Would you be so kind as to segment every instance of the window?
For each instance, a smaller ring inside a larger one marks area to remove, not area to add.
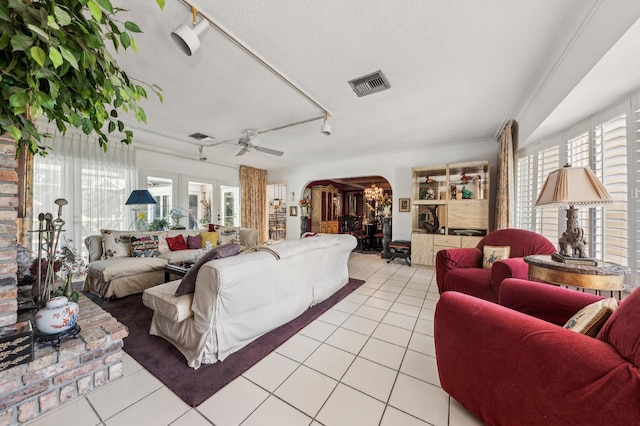
[[[239,188],[237,187],[221,186],[221,220],[225,227],[240,227],[240,219],[239,215],[240,211],[239,204]]]
[[[535,202],[541,191],[546,178],[550,172],[556,170],[560,167],[559,154],[559,146],[556,145],[541,151],[537,153],[537,186],[536,197],[532,202],[535,206]],[[545,236],[557,246],[557,240],[559,235],[558,222],[558,209],[538,209],[536,212],[535,231]]]
[[[196,229],[203,225],[207,225],[212,222],[212,207],[211,203],[213,199],[213,185],[211,184],[189,181],[188,184],[188,197],[189,221],[189,229]]]
[[[171,225],[175,225],[171,219],[172,198],[173,184],[173,180],[166,178],[148,176],[147,179],[147,183],[148,189],[157,204],[148,206],[147,217],[148,224],[152,222],[156,219],[167,219]]]
[[[563,210],[541,210],[530,207],[536,202],[533,193],[538,193],[548,174],[566,162],[574,166],[588,166],[593,170],[614,200],[612,204],[601,207],[580,207],[578,220],[588,242],[589,255],[595,258],[632,267],[633,273],[627,277],[627,286],[636,287],[640,273],[640,255],[636,243],[640,236],[634,182],[640,180],[640,170],[633,170],[630,166],[638,163],[640,142],[640,137],[636,136],[640,130],[640,119],[639,94],[624,102],[598,114],[555,138],[553,145],[542,143],[538,146],[527,147],[517,154],[517,186],[516,203],[518,210],[517,226],[541,233],[556,243],[560,233],[565,229],[566,218]],[[535,166],[530,165],[535,157]],[[635,117],[630,113],[635,110]],[[532,189],[534,181],[536,188]]]
[[[132,148],[118,143],[110,144],[106,154],[99,146],[95,138],[76,134],[59,135],[54,129],[40,129],[54,136],[45,143],[53,148],[46,157],[35,156],[33,168],[33,205],[35,221],[34,228],[38,229],[37,218],[39,214],[49,212],[56,216],[58,209],[54,202],[58,198],[65,198],[69,204],[63,207],[61,218],[65,221],[63,237],[85,257],[87,253],[83,241],[89,235],[99,233],[100,229],[127,229],[133,220],[129,213],[129,208],[124,204],[137,182],[137,174],[135,164],[135,153]],[[37,238],[33,237],[32,246],[37,248]]]

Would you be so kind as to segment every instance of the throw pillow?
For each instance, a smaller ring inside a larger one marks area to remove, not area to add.
[[[202,248],[202,239],[201,235],[194,236],[188,235],[187,238],[187,245],[189,249],[198,249]]]
[[[483,248],[483,269],[491,269],[494,263],[497,261],[509,258],[510,246],[491,246],[485,245]]]
[[[617,309],[618,305],[615,298],[607,298],[588,305],[580,310],[565,323],[564,328],[592,337],[596,336],[601,328],[613,312]]]
[[[188,271],[182,279],[175,293],[176,297],[195,292],[196,278],[200,267],[211,260],[223,258],[238,255],[240,248],[240,246],[236,244],[227,244],[215,248],[205,253]]]
[[[132,253],[133,257],[157,257],[160,253],[158,248],[159,242],[159,235],[141,235],[137,236],[131,236],[131,245]]]
[[[188,247],[184,240],[183,234],[179,234],[175,237],[166,237],[166,240],[170,250],[173,251],[185,250],[189,248]]]
[[[131,233],[126,231],[101,230],[101,233],[103,245],[103,259],[123,257],[131,257]]]
[[[207,241],[209,241],[210,242],[212,247],[216,247],[218,244],[218,232],[201,232],[200,235],[202,239],[201,244],[201,248],[205,248],[206,246]]]
[[[218,245],[222,245],[232,243],[239,244],[240,238],[239,229],[235,228],[221,227],[217,229],[218,235]]]

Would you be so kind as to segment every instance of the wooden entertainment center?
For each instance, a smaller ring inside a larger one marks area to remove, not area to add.
[[[412,263],[418,265],[435,266],[435,255],[441,249],[461,247],[475,247],[481,238],[489,232],[490,173],[488,161],[456,163],[429,167],[417,167],[412,169],[412,253]],[[434,214],[437,219],[435,224]]]

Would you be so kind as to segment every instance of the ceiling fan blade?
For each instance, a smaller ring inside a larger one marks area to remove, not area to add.
[[[249,151],[250,150],[246,147],[242,148],[236,155],[237,156],[241,156],[245,154],[245,153]]]
[[[254,146],[255,150],[261,152],[269,154],[278,156],[282,156],[284,153],[281,151],[271,149],[258,146]]]

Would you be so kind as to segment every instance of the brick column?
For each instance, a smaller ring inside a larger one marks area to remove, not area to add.
[[[16,152],[15,142],[8,135],[0,136],[0,326],[12,324],[17,321],[17,248],[16,226],[18,199],[18,182]]]

